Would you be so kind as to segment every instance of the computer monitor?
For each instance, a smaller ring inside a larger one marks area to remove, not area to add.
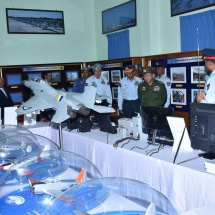
[[[7,74],[6,77],[6,82],[7,86],[21,85],[22,83],[22,81],[21,74]]]
[[[215,147],[215,128],[214,130],[215,122],[215,104],[195,103],[190,103],[190,132],[191,146],[195,149],[200,149],[204,151],[209,151]]]
[[[71,71],[66,71],[66,80],[69,81],[76,81],[74,80],[78,79],[79,75],[79,72],[78,71],[74,71],[70,70]]]
[[[162,137],[166,137],[172,139],[172,134],[166,117],[169,116],[173,116],[174,110],[172,107],[166,107],[168,108],[162,107],[151,107],[141,106],[140,109],[140,114],[142,118],[142,132],[145,133],[149,134],[150,132],[154,133],[155,130],[157,134],[155,135]],[[158,134],[157,132],[158,130]]]
[[[29,79],[33,77],[39,78],[37,77],[41,78],[41,73],[28,73],[28,77]]]
[[[99,113],[95,112],[94,114],[95,118],[98,123],[100,130],[101,131],[114,134],[118,132],[117,131],[116,126],[113,126],[110,119],[108,114],[106,113]]]
[[[23,92],[13,92],[11,93],[10,94],[10,95],[12,99],[13,102],[16,103],[22,103],[23,101]]]
[[[51,81],[54,82],[61,82],[61,75],[60,71],[56,71],[52,72],[52,77]]]

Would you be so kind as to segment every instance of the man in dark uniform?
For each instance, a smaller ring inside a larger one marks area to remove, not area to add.
[[[9,93],[6,87],[4,87],[5,82],[3,77],[0,77],[0,100],[1,116],[2,124],[4,124],[4,107],[10,107],[14,106],[13,102]]]
[[[166,88],[163,82],[159,81],[155,79],[154,68],[152,67],[144,67],[142,70],[144,82],[138,85],[138,98],[140,99],[141,103],[141,105],[149,107],[164,107],[165,104],[167,99],[167,93]]]
[[[155,79],[154,68],[152,67],[144,67],[142,70],[144,82],[139,85],[138,88],[138,98],[140,99],[141,103],[142,106],[151,107],[164,107],[165,104],[167,99],[167,93],[166,88],[163,82],[159,81]],[[152,139],[153,134],[153,130],[149,129],[146,129],[144,133],[148,133],[148,138],[147,140],[151,141]]]
[[[89,77],[90,73],[90,68],[87,67],[83,67],[81,70],[81,75],[82,77],[77,79],[77,80],[74,81],[73,89],[71,90],[74,92],[83,93],[84,91],[86,79]]]

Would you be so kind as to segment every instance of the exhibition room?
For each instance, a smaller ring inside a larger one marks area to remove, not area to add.
[[[25,0],[11,1],[0,0],[0,121],[0,214],[5,215],[48,215],[55,214],[94,215],[111,214],[182,215],[215,215],[215,131],[214,127],[215,117],[215,35],[214,21],[215,0],[47,0],[29,1]]]

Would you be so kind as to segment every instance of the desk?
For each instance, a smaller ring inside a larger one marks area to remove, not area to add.
[[[138,180],[150,185],[167,196],[180,213],[215,202],[215,176],[204,172],[204,159],[202,158],[185,163],[181,165],[172,164],[174,154],[171,150],[171,147],[167,146],[157,154],[154,154],[150,157],[145,155],[145,150],[141,150],[135,149],[134,151],[124,150],[132,148],[135,144],[143,147],[147,145],[144,141],[131,141],[123,148],[119,148],[115,149],[112,145],[117,139],[117,134],[109,134],[108,137],[109,142],[107,145],[107,134],[98,130],[92,130],[91,132],[83,133],[77,133],[77,131],[73,131],[69,132],[63,129],[63,146],[65,151],[71,151],[87,158],[96,165],[104,177],[124,177]],[[52,140],[59,144],[58,130],[48,127],[43,127],[42,132],[50,136]],[[196,149],[192,152],[179,152],[179,155],[176,161],[179,162],[186,159],[194,157],[199,153]],[[39,128],[32,131],[39,132],[40,128]]]

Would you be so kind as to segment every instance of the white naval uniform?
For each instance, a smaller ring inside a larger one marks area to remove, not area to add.
[[[119,110],[122,110],[122,106],[123,102],[124,99],[129,100],[137,100],[138,98],[138,86],[142,81],[142,79],[138,77],[134,76],[134,79],[132,81],[130,80],[126,77],[122,78],[119,84],[118,91],[118,104]]]
[[[201,103],[208,103],[215,104],[215,70],[214,70],[209,77],[205,85],[205,92],[206,96],[204,100],[203,98],[201,101]]]
[[[109,102],[109,106],[112,106],[112,95],[109,83],[107,79],[105,79],[107,78],[101,75],[99,78],[96,78],[94,75],[88,78],[87,79],[85,83],[85,90],[91,86],[93,86],[97,88],[97,95],[101,96],[105,96],[109,97],[107,99],[108,104]]]
[[[165,75],[164,75],[160,77],[158,75],[155,79],[160,81],[164,83],[167,91],[167,100],[164,106],[165,107],[169,107],[170,103],[171,93],[171,83],[170,78]]]

